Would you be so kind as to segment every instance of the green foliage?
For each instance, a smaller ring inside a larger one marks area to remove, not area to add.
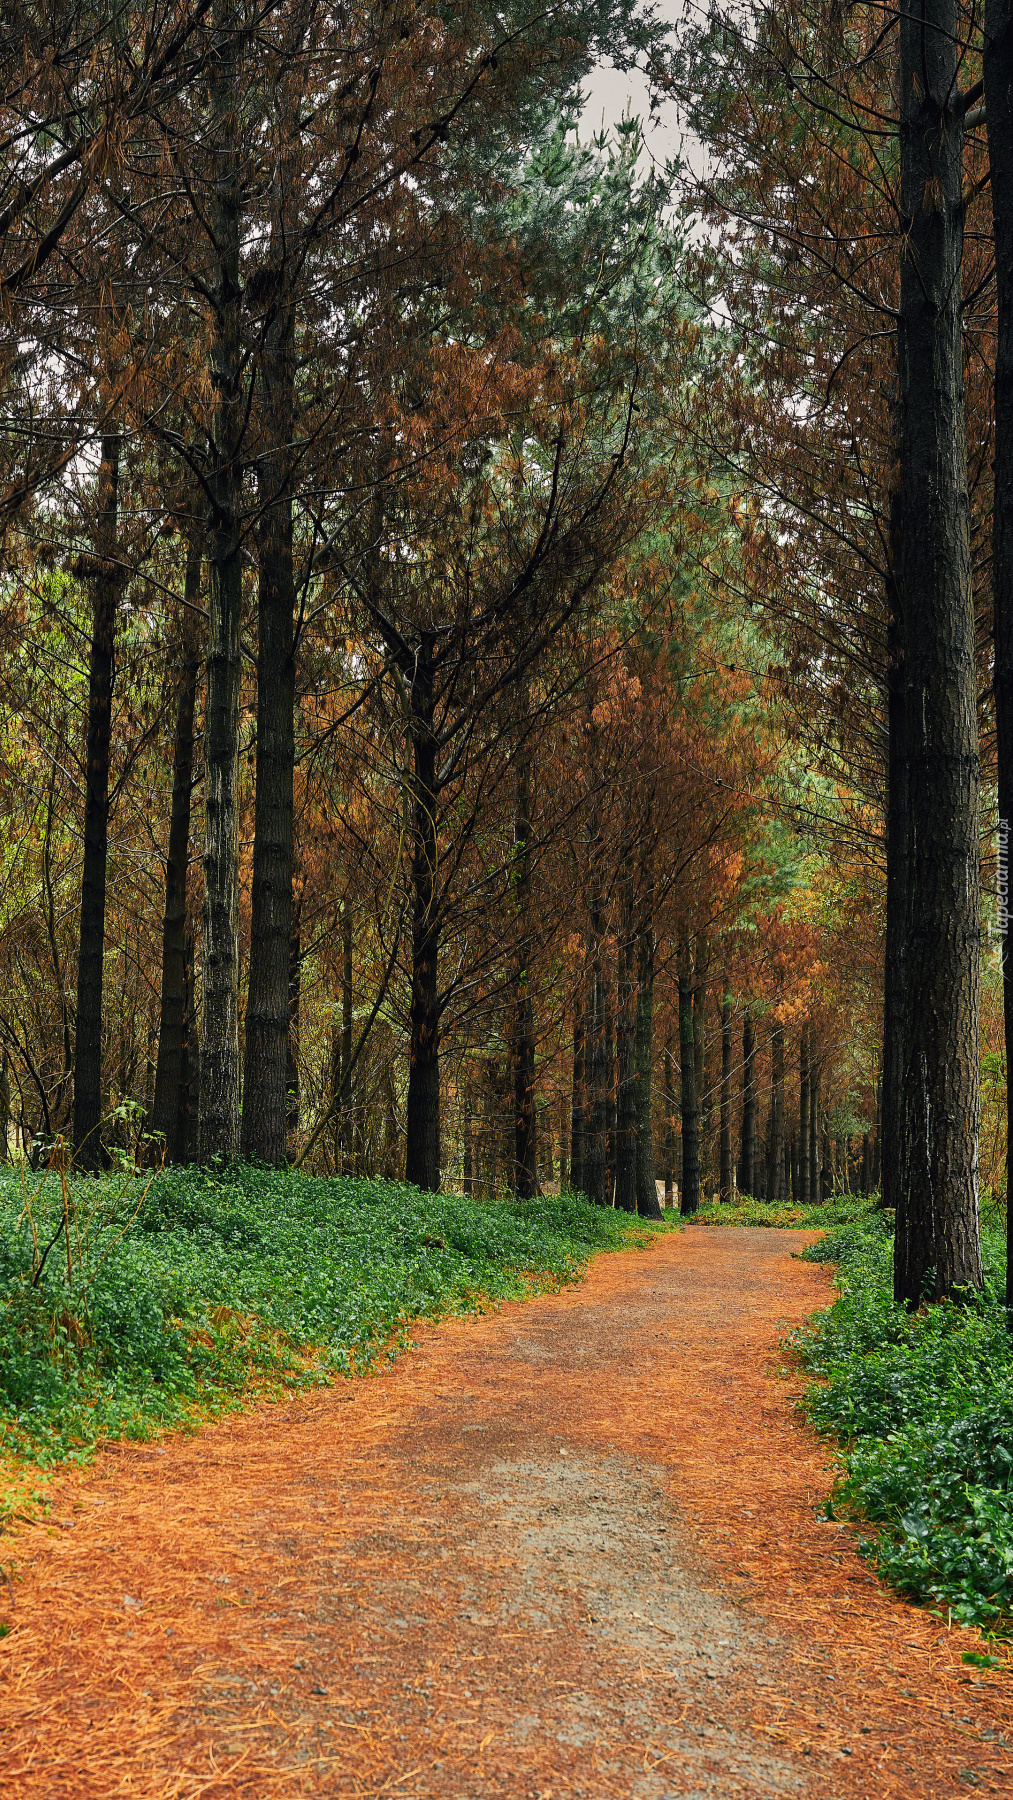
[[[238,1402],[252,1383],[315,1383],[363,1372],[407,1345],[410,1321],[484,1309],[491,1300],[520,1296],[579,1278],[592,1252],[647,1240],[648,1227],[569,1195],[520,1204],[511,1200],[479,1203],[390,1183],[320,1178],[241,1166],[215,1175],[191,1168],[160,1172],[148,1185],[135,1177],[43,1179],[29,1205],[18,1175],[0,1172],[0,1440],[5,1448],[42,1465],[85,1455],[105,1436],[139,1437]],[[51,1239],[54,1247],[40,1266],[41,1251]]]
[[[888,1216],[874,1212],[804,1250],[805,1259],[836,1262],[841,1296],[834,1306],[791,1336],[805,1366],[817,1379],[803,1403],[814,1426],[841,1439],[841,1468],[833,1504],[879,1528],[861,1547],[900,1593],[944,1611],[959,1621],[1009,1635],[1013,1618],[1013,1352],[1002,1302],[1005,1244],[997,1230],[983,1234],[987,1292],[970,1306],[939,1305],[911,1315],[892,1300],[892,1236]]]
[[[873,1212],[877,1201],[874,1197],[838,1195],[824,1202],[803,1206],[788,1202],[771,1203],[741,1195],[735,1204],[703,1203],[695,1216],[696,1222],[714,1226],[756,1226],[781,1229],[788,1228],[826,1230],[866,1218]]]

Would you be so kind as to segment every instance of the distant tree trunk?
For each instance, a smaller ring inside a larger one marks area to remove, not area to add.
[[[300,1117],[301,992],[302,958],[300,921],[294,916],[290,941],[288,979],[288,1028],[286,1054],[286,1126],[288,1133],[298,1129]]]
[[[743,1022],[742,1129],[740,1189],[749,1196],[755,1196],[755,1162],[756,1158],[755,1135],[756,1102],[755,1055],[755,1037],[751,1013],[746,1009]]]
[[[561,1091],[559,1095],[559,1189],[561,1194],[567,1189],[568,1181],[567,1158],[567,1101],[565,1091]]]
[[[596,947],[590,981],[591,1011],[585,1031],[587,1045],[588,1091],[584,1155],[585,1191],[594,1204],[601,1206],[609,1204],[608,1179],[608,1091],[607,1002],[600,947]]]
[[[553,1133],[551,1127],[551,1114],[547,1107],[543,1112],[543,1121],[541,1126],[536,1122],[535,1129],[536,1143],[539,1147],[539,1154],[542,1159],[542,1165],[545,1183],[550,1186],[554,1180],[553,1153]]]
[[[11,1103],[8,1054],[5,1048],[0,1055],[0,1162],[6,1165],[10,1160],[10,1141]]]
[[[591,1202],[601,1207],[609,1204],[608,1173],[609,1095],[608,1091],[610,1051],[606,1036],[609,1031],[607,991],[604,965],[604,901],[602,893],[602,840],[598,810],[600,802],[595,800],[588,827],[588,870],[587,881],[589,932],[588,1000],[589,1011],[585,1028],[585,1052],[587,1075],[587,1102],[585,1120],[584,1162],[585,1191]],[[591,764],[591,786],[594,793],[598,786],[593,746]]]
[[[820,1145],[820,1090],[821,1074],[819,1061],[812,1058],[810,1038],[810,1115],[809,1138],[809,1190],[811,1203],[819,1203],[823,1198],[821,1185],[819,1149]]]
[[[342,991],[341,1065],[343,1094],[340,1127],[340,1142],[342,1153],[341,1171],[351,1173],[353,1132],[351,1075],[353,1006],[352,979],[352,955],[353,951],[352,916],[347,894],[341,905]]]
[[[585,1112],[584,1019],[581,999],[578,994],[574,1004],[572,1094],[571,1115],[571,1164],[570,1177],[572,1190],[576,1193],[583,1193],[586,1187],[584,1169]]]
[[[215,258],[212,293],[211,357],[216,405],[210,436],[209,604],[205,738],[205,819],[201,1074],[199,1131],[201,1163],[235,1160],[238,1150],[240,1078],[238,1003],[238,770],[243,482],[240,454],[245,422],[242,347],[243,289],[240,248],[242,207],[239,38],[221,8],[209,62],[214,181],[210,209]]]
[[[772,1081],[770,1123],[770,1154],[768,1166],[767,1200],[774,1203],[784,1198],[783,1150],[784,1146],[784,1079],[785,1069],[784,1046],[784,1030],[782,1025],[776,1024],[773,1029],[771,1040]]]
[[[473,1109],[473,1102],[470,1076],[466,1076],[464,1084],[463,1103],[463,1191],[466,1197],[472,1197],[474,1189]]]
[[[619,847],[619,939],[616,1026],[617,1108],[615,1142],[615,1205],[628,1212],[637,1211],[637,1110],[636,999],[635,966],[636,949],[633,910],[633,875],[628,818],[624,818]]]
[[[700,1201],[699,1116],[695,1074],[693,1001],[693,984],[689,936],[684,933],[680,942],[679,980],[682,1152],[682,1186],[680,1213],[690,1216],[698,1210]]]
[[[722,993],[720,1009],[722,1070],[720,1097],[720,1159],[719,1198],[722,1203],[730,1203],[733,1198],[732,1112],[732,998],[726,988]]]
[[[163,915],[160,1021],[151,1129],[164,1137],[166,1160],[172,1164],[184,1161],[190,1148],[184,1100],[184,1043],[187,1031],[187,884],[193,779],[194,716],[201,657],[195,649],[190,609],[199,603],[204,524],[194,519],[188,532],[184,595],[187,610],[184,631],[191,648],[180,669],[174,737],[173,776]]]
[[[983,65],[995,254],[997,318],[994,382],[994,490],[992,587],[994,618],[993,690],[995,707],[999,821],[1007,836],[1013,816],[1013,79],[1013,18],[1006,0],[985,0]],[[1006,1300],[1009,1324],[1013,1331],[1013,1079],[1006,1080],[1007,1129],[1006,1190]],[[1001,937],[1006,1068],[1013,1071],[1013,939],[1008,928]],[[887,1203],[885,1110],[880,1136],[884,1142],[883,1199]]]
[[[654,933],[652,897],[652,884],[649,880],[647,917],[642,921],[638,937],[636,1039],[637,1190],[637,1210],[640,1216],[657,1219],[663,1216],[658,1202],[654,1164],[652,1099],[653,1049]]]
[[[810,1093],[809,1058],[809,1026],[804,1026],[800,1034],[799,1055],[800,1081],[799,1176],[799,1203],[805,1206],[809,1200],[809,1115]]]
[[[701,932],[697,939],[693,986],[694,1076],[696,1100],[698,1112],[698,1149],[701,1189],[705,1188],[709,1169],[707,1133],[710,1119],[710,1108],[708,1104],[706,1006],[709,963],[709,945],[706,933]]]
[[[192,1163],[197,1157],[199,1141],[200,1042],[196,1009],[195,976],[198,949],[193,930],[188,921],[185,938],[185,981],[180,1076],[178,1159],[181,1163]]]
[[[611,985],[606,982],[605,991],[604,1061],[605,1073],[605,1115],[604,1128],[605,1150],[605,1204],[610,1205],[614,1202],[616,1117],[615,1044],[613,998]]]
[[[74,1074],[74,1150],[79,1166],[95,1169],[104,1160],[100,1134],[102,1114],[102,1014],[108,839],[111,715],[115,670],[115,629],[121,577],[117,563],[119,432],[111,428],[102,435],[98,486],[98,512],[95,545],[97,572],[91,577],[92,609],[88,701],[84,825],[84,852],[81,895]]]
[[[903,224],[898,324],[903,552],[900,576],[904,630],[909,817],[903,1142],[904,1172],[896,1218],[894,1298],[909,1305],[982,1288],[978,1201],[980,908],[980,839],[976,653],[969,530],[961,279],[963,236],[963,103],[959,90],[962,22],[956,0],[917,0],[900,15],[900,183]]]
[[[415,663],[410,693],[410,724],[413,752],[412,925],[412,981],[409,1020],[410,1060],[406,1131],[406,1181],[426,1191],[440,1191],[440,1116],[438,976],[439,929],[437,915],[436,745],[433,728],[435,639],[424,633]]]
[[[514,1091],[515,1191],[520,1199],[531,1199],[538,1193],[535,1092],[535,1032],[529,963],[533,947],[531,904],[531,782],[530,754],[526,744],[521,744],[516,760],[513,879],[517,941],[514,975]]]
[[[674,1200],[675,1138],[674,1056],[673,1039],[670,1033],[666,1041],[664,1057],[664,1094],[666,1122],[664,1183],[665,1187],[665,1208],[671,1208]]]

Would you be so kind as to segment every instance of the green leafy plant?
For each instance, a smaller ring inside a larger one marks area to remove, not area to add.
[[[835,1261],[841,1294],[835,1305],[788,1338],[814,1381],[802,1403],[813,1425],[839,1439],[840,1472],[831,1503],[837,1511],[870,1522],[876,1530],[863,1540],[863,1550],[898,1591],[940,1610],[943,1615],[1002,1634],[1013,1631],[1013,1352],[1006,1326],[1002,1273],[1005,1244],[996,1229],[983,1234],[987,1291],[967,1306],[940,1305],[911,1314],[892,1300],[892,1228],[888,1216],[875,1212],[839,1227],[802,1253],[807,1260]]]
[[[521,1204],[510,1199],[481,1203],[391,1183],[318,1178],[289,1171],[240,1166],[226,1170],[167,1169],[147,1177],[82,1177],[53,1166],[27,1195],[16,1173],[0,1170],[0,1421],[6,1448],[42,1465],[85,1455],[105,1436],[141,1436],[241,1402],[253,1387],[326,1381],[376,1368],[408,1343],[412,1321],[483,1309],[497,1299],[518,1297],[578,1279],[593,1252],[649,1241],[654,1227],[566,1194]]]

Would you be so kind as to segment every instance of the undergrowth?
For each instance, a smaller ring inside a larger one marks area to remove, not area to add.
[[[0,1450],[42,1467],[88,1454],[103,1438],[143,1437],[238,1402],[253,1385],[317,1383],[371,1369],[407,1344],[412,1321],[483,1309],[490,1303],[575,1280],[595,1251],[648,1241],[644,1224],[567,1195],[523,1203],[507,1200],[482,1203],[389,1183],[320,1178],[245,1166],[213,1175],[193,1168],[163,1171],[149,1183],[128,1176],[21,1179],[13,1170],[0,1173]]]
[[[1006,1325],[1004,1295],[1005,1240],[995,1227],[982,1232],[987,1291],[968,1307],[940,1304],[911,1315],[892,1299],[892,1228],[887,1214],[873,1213],[838,1228],[802,1253],[807,1260],[836,1262],[840,1299],[789,1338],[813,1380],[802,1405],[814,1426],[840,1439],[840,1473],[827,1516],[838,1513],[870,1522],[876,1530],[861,1540],[863,1550],[897,1591],[958,1621],[1004,1636],[1013,1635],[1013,1349]]]
[[[799,1205],[789,1201],[769,1202],[741,1195],[732,1203],[709,1202],[701,1205],[694,1217],[696,1222],[712,1226],[756,1226],[774,1228],[828,1229],[857,1221],[867,1216],[875,1208],[875,1199],[858,1195],[838,1195],[821,1203]]]

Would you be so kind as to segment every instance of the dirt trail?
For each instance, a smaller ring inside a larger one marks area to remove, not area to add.
[[[847,1533],[814,1515],[829,1485],[826,1450],[794,1419],[792,1384],[776,1373],[777,1321],[799,1319],[828,1298],[827,1270],[791,1259],[804,1233],[693,1228],[643,1251],[600,1258],[579,1289],[427,1330],[390,1375],[271,1406],[162,1446],[121,1446],[59,1491],[49,1524],[21,1532],[14,1632],[0,1643],[0,1787],[13,1800],[260,1796],[401,1796],[403,1800],[554,1800],[583,1795],[598,1800],[761,1800],[1013,1793],[1013,1682],[961,1666],[958,1651],[974,1642],[888,1596],[855,1553]]]

